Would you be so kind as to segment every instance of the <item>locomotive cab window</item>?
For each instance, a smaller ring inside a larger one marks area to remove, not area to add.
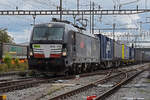
[[[46,40],[46,34],[47,28],[45,27],[35,27],[33,31],[33,40]]]
[[[50,27],[51,28],[45,27],[35,27],[33,31],[33,40],[63,40],[63,38],[64,28]]]
[[[49,40],[62,40],[64,31],[64,28],[49,28],[48,31],[48,35],[47,33],[48,39]]]

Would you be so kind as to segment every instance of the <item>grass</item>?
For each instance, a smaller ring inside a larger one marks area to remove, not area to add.
[[[147,82],[150,83],[150,79],[147,79]]]
[[[0,64],[0,73],[14,71],[26,71],[28,68],[28,64],[27,60],[19,60],[18,58],[12,59],[12,58],[11,54],[7,53],[6,53],[4,57],[2,62],[4,63]]]
[[[150,91],[142,89],[137,90],[142,93],[148,93],[149,95]]]
[[[50,91],[46,94],[49,95],[50,95],[55,92],[65,87],[63,86],[54,86],[50,89],[52,90],[48,90]]]
[[[0,73],[8,72],[15,71],[26,71],[28,69],[28,65],[27,62],[23,62],[25,63],[19,63],[18,65],[14,64],[10,64],[9,66],[6,64],[5,63],[1,64],[0,65]]]
[[[40,98],[42,98],[48,95],[50,95],[55,92],[65,87],[61,85],[59,86],[52,86],[48,92],[49,93],[45,93],[47,94],[41,96]],[[39,99],[38,98],[38,100],[39,100]]]

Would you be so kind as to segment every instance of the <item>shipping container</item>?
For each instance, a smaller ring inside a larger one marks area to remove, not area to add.
[[[135,61],[138,63],[142,62],[142,51],[140,50],[135,49]]]
[[[130,51],[129,47],[124,44],[122,44],[122,59],[125,60],[129,60],[129,55]]]
[[[12,58],[16,58],[23,59],[27,58],[27,46],[25,46],[14,44],[2,43],[4,44],[0,44],[0,57],[1,59],[5,57],[6,54],[9,54]]]
[[[97,36],[99,37],[100,41],[100,48],[101,56],[100,54],[101,61],[108,61],[113,60],[113,40],[103,35],[99,34]]]
[[[143,51],[142,55],[143,59],[142,57],[143,62],[150,62],[150,56],[149,52],[144,51],[146,52]]]
[[[122,44],[118,43],[120,42],[115,42],[114,45],[114,60],[121,60],[122,58]]]
[[[130,54],[129,52],[129,58],[130,60],[134,60],[134,48],[129,48],[130,52],[129,50]]]

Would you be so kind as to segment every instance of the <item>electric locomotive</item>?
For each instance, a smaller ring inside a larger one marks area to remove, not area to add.
[[[71,74],[76,73],[76,74],[97,69],[98,69],[98,65],[100,62],[100,52],[97,51],[100,51],[99,40],[98,38],[91,34],[90,34],[81,28],[78,27],[70,23],[62,22],[55,21],[50,23],[44,24],[35,25],[33,29],[30,41],[29,50],[29,58],[28,56],[29,69],[34,70],[36,70],[42,72],[46,72],[56,74],[62,74],[67,73]]]

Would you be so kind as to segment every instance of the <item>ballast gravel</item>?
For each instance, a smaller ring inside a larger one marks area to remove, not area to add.
[[[150,94],[149,96],[150,92],[150,79],[147,77],[150,76],[150,70],[146,70],[148,71],[145,71],[136,77],[129,83],[126,85],[122,86],[122,88],[120,89],[115,93],[111,96],[106,99],[107,100],[150,100]]]
[[[16,90],[12,92],[4,93],[7,97],[7,100],[47,100],[54,97],[59,95],[70,91],[76,89],[85,85],[89,83],[97,80],[102,79],[109,73],[106,73],[106,75],[99,75],[84,77],[80,78],[80,76],[78,79],[78,77],[74,79],[68,80],[59,80],[54,83],[39,84],[38,86],[34,87],[21,90]],[[140,65],[134,65],[134,66],[122,68],[125,70],[127,70],[131,68],[136,68]]]
[[[48,100],[48,99],[61,94],[78,88],[85,85],[86,84],[90,82],[92,82],[105,77],[105,75],[94,75],[96,76],[91,76],[79,78],[77,78],[69,80],[59,80],[54,83],[44,84],[38,85],[40,86],[25,89],[21,90],[16,90],[12,92],[4,93],[7,97],[7,100],[34,100],[38,99],[43,100]]]

